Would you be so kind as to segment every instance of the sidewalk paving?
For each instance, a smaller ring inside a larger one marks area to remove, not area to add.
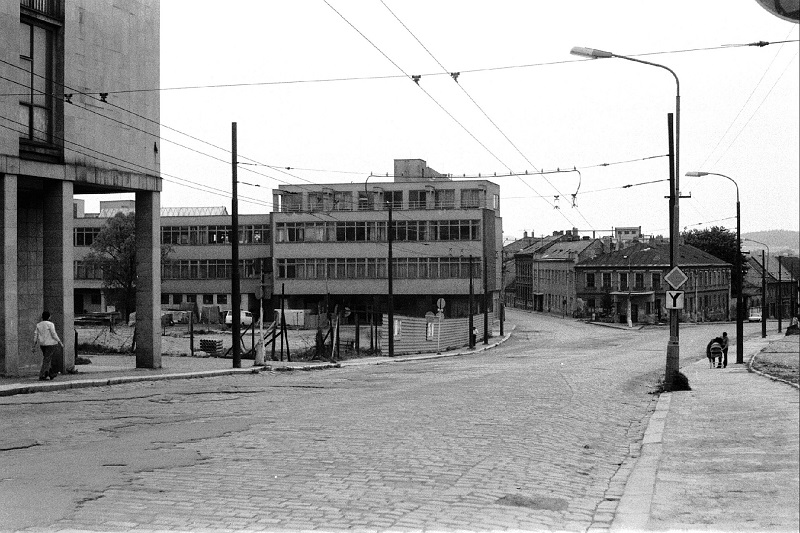
[[[84,356],[92,359],[92,364],[76,366],[77,374],[61,374],[53,381],[39,381],[37,376],[0,378],[0,397],[21,394],[111,385],[134,382],[212,377],[225,375],[258,373],[264,371],[318,370],[354,366],[390,364],[472,354],[494,347],[506,341],[514,328],[514,324],[506,324],[504,337],[499,337],[499,330],[493,331],[493,336],[489,338],[488,346],[479,341],[474,349],[463,348],[437,353],[406,355],[392,357],[384,356],[357,358],[332,363],[323,361],[266,361],[264,365],[255,366],[252,359],[242,359],[240,369],[232,368],[232,359],[227,358],[176,356],[162,355],[162,369],[135,369],[135,355],[106,355]]]
[[[764,339],[745,341],[743,365],[730,364],[736,360],[734,351],[729,355],[729,366],[724,369],[709,368],[705,359],[684,366],[681,371],[687,376],[692,390],[662,394],[648,425],[638,458],[628,479],[610,531],[656,531],[679,530],[733,531],[798,531],[800,527],[800,406],[800,393],[796,385],[777,381],[747,370],[752,358],[773,343],[786,341],[782,335],[776,334]],[[794,346],[800,359],[800,348],[795,341]]]

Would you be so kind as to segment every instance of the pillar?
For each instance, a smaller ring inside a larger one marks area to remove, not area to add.
[[[135,203],[136,258],[137,277],[136,294],[136,368],[161,368],[160,290],[161,286],[160,269],[161,265],[160,244],[160,192],[136,192]]]
[[[73,238],[73,182],[46,180],[44,189],[42,222],[43,228],[43,307],[50,312],[57,332],[64,344],[64,370],[68,372],[73,371],[75,362],[74,341],[74,280],[73,259],[74,255]]]
[[[18,180],[16,175],[2,174],[0,178],[0,232],[3,241],[0,250],[0,374],[10,376],[19,375],[19,343],[17,318],[18,314],[18,308],[17,227],[17,194]]]

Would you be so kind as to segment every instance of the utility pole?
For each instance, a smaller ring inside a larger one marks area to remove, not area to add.
[[[489,332],[488,311],[488,266],[487,255],[484,251],[483,270],[483,297],[484,319],[484,327],[483,344],[488,345]]]
[[[777,256],[778,270],[778,279],[777,302],[778,333],[782,332],[782,277],[781,260],[781,256],[779,255]]]
[[[469,258],[469,311],[468,326],[469,344],[469,348],[474,348],[475,345],[472,332],[474,328],[473,313],[473,265],[472,254]]]
[[[393,339],[394,327],[393,285],[393,252],[392,248],[393,238],[393,200],[388,203],[388,233],[387,237],[388,243],[388,261],[387,265],[388,283],[388,356],[393,358],[394,354],[394,343]]]
[[[232,126],[232,224],[231,233],[232,245],[231,258],[232,264],[231,281],[232,303],[232,345],[233,368],[241,368],[241,352],[240,333],[241,316],[240,309],[241,305],[239,259],[238,203],[237,174],[237,123],[233,121]]]
[[[761,320],[762,338],[766,338],[766,321],[768,314],[766,283],[766,273],[765,252],[762,248],[762,301]]]
[[[679,256],[679,241],[680,237],[679,222],[679,199],[677,149],[677,141],[673,135],[673,114],[668,112],[668,136],[669,146],[670,180],[669,214],[670,220],[670,271],[678,266]],[[673,388],[673,382],[679,371],[679,309],[670,309],[670,333],[667,347],[664,386],[665,390],[671,392]]]

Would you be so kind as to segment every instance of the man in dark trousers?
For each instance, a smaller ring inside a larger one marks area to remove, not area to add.
[[[60,345],[63,349],[63,343],[56,333],[55,325],[49,320],[51,315],[48,311],[44,311],[41,316],[42,320],[37,324],[34,333],[34,341],[32,351],[34,353],[37,345],[41,347],[43,358],[42,364],[39,375],[39,380],[55,379],[57,372],[50,368],[56,345]]]
[[[724,369],[727,365],[728,355],[729,341],[729,337],[727,336],[727,332],[723,332],[721,340],[722,340],[722,348],[723,352],[722,365]]]

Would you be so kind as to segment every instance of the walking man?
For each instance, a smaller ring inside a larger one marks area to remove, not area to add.
[[[39,345],[42,351],[43,357],[42,365],[39,374],[39,380],[43,381],[48,379],[53,380],[56,376],[58,372],[51,369],[51,364],[56,345],[64,347],[63,343],[56,333],[55,325],[49,320],[51,315],[48,311],[44,311],[41,316],[42,320],[36,324],[34,335],[34,343],[31,352],[35,352],[36,346]]]
[[[723,332],[721,340],[722,340],[722,350],[723,352],[722,365],[724,369],[727,365],[729,341],[729,337],[727,336],[727,332]]]

